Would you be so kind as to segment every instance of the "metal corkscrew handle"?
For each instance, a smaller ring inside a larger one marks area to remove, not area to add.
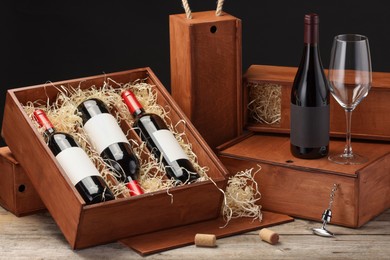
[[[332,216],[332,212],[331,210],[335,195],[335,193],[337,190],[339,185],[337,184],[333,184],[333,187],[330,194],[330,199],[328,208],[324,211],[322,215],[322,219],[323,223],[321,228],[314,228],[313,231],[314,234],[325,237],[334,237],[334,234],[328,230],[327,230],[326,226],[331,220]]]

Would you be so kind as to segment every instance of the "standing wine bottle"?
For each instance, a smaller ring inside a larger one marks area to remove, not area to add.
[[[302,58],[292,87],[291,96],[290,115],[291,123],[290,127],[291,131],[290,136],[291,148],[291,152],[295,157],[307,159],[312,159],[324,157],[328,154],[329,146],[329,129],[330,111],[329,104],[330,98],[328,84],[323,68],[319,52],[319,16],[316,14],[309,14],[304,16],[304,48]]]
[[[72,137],[72,136],[66,133],[56,132],[52,124],[43,110],[38,109],[34,111],[34,116],[39,125],[45,129],[45,135],[47,138],[47,144],[66,174],[81,196],[84,200],[86,204],[92,204],[104,201],[114,200],[114,196],[96,168],[85,152],[76,142]]]
[[[118,181],[124,182],[129,190],[131,196],[143,194],[143,191],[137,180],[139,175],[139,162],[137,158],[134,154],[131,146],[125,135],[121,129],[113,115],[112,116],[105,104],[100,99],[91,98],[81,103],[78,107],[83,123],[83,127],[91,144],[104,160],[109,165],[113,168],[116,173]]]
[[[199,178],[199,176],[186,154],[183,150],[178,142],[161,117],[155,114],[145,113],[144,109],[135,96],[131,91],[126,90],[122,93],[122,97],[130,112],[135,119],[134,126],[137,130],[136,131],[142,140],[146,143],[149,150],[155,157],[158,160],[162,159],[162,162],[165,166],[167,176],[176,180],[177,184],[184,183],[189,183],[194,181]]]

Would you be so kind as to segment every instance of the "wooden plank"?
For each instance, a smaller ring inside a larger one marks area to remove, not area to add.
[[[121,242],[143,255],[150,254],[187,245],[193,244],[195,235],[198,233],[205,234],[214,234],[217,238],[221,238],[247,232],[248,231],[293,221],[293,219],[285,215],[264,211],[262,211],[263,219],[261,222],[250,218],[244,218],[232,219],[226,226],[226,221],[221,217],[215,220],[208,221],[176,228],[165,230],[158,232],[137,236],[122,240]]]
[[[274,135],[262,135],[256,134],[220,152],[220,154],[233,157],[242,158],[246,158],[249,160],[256,160],[260,162],[268,162],[277,165],[281,165],[289,168],[300,169],[304,169],[307,171],[332,173],[338,175],[344,175],[357,178],[356,173],[365,166],[373,162],[385,154],[390,152],[390,144],[373,143],[353,141],[352,145],[355,152],[368,157],[369,161],[365,164],[361,165],[349,165],[343,167],[337,164],[330,162],[326,157],[314,160],[308,160],[296,158],[291,155],[290,148],[290,141],[288,136]],[[331,140],[329,154],[333,154],[340,153],[344,150],[345,142],[344,140]]]

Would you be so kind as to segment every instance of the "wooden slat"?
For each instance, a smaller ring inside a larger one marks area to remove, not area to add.
[[[250,218],[244,218],[232,219],[226,226],[226,221],[221,217],[215,220],[207,221],[199,223],[161,231],[159,232],[137,236],[119,241],[133,249],[142,255],[146,255],[195,243],[194,242],[194,238],[197,233],[206,234],[214,234],[217,238],[221,238],[247,232],[253,230],[293,221],[293,219],[285,215],[264,211],[262,221],[254,220]]]
[[[347,175],[355,178],[357,171],[376,160],[383,155],[390,152],[390,144],[373,143],[352,141],[353,151],[370,158],[366,164],[360,165],[341,166],[331,162],[325,157],[320,159],[312,160],[299,159],[292,156],[290,150],[290,141],[288,136],[270,135],[262,135],[256,134],[220,152],[220,154],[240,158],[244,158],[261,162],[268,162],[275,165],[281,165],[285,167],[297,169],[305,169],[306,171],[321,172],[326,172],[341,175]],[[345,142],[344,140],[331,140],[329,154],[333,154],[340,153],[344,150]]]

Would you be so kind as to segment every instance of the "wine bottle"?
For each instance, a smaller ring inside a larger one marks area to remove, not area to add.
[[[160,158],[165,167],[166,173],[169,178],[173,178],[176,182],[176,184],[189,183],[194,181],[200,177],[194,168],[188,157],[181,147],[177,140],[167,126],[161,117],[155,114],[150,113],[146,113],[142,106],[132,92],[126,89],[121,95],[124,102],[135,119],[134,125],[133,125],[137,133],[146,144],[149,150],[159,162]]]
[[[324,157],[328,154],[329,146],[329,130],[330,110],[329,105],[330,97],[329,93],[328,82],[324,73],[319,51],[319,16],[316,14],[309,14],[304,16],[304,46],[303,53],[299,67],[293,83],[291,94],[290,114],[291,126],[290,124],[291,133],[290,131],[291,152],[295,157],[307,159],[312,159]]]
[[[139,172],[139,163],[138,159],[133,152],[130,144],[114,117],[109,111],[103,101],[95,98],[91,98],[81,103],[78,107],[83,123],[83,127],[87,135],[88,140],[94,148],[108,165],[110,165],[115,174],[118,181],[125,183],[130,192],[131,197],[132,196],[143,194],[143,191],[138,182]]]
[[[45,135],[47,138],[47,144],[66,174],[81,196],[84,200],[86,204],[92,204],[104,201],[114,200],[114,196],[96,168],[85,152],[76,142],[71,135],[67,134],[68,133],[57,132],[43,110],[38,109],[33,112],[35,119],[39,125],[45,129]]]

